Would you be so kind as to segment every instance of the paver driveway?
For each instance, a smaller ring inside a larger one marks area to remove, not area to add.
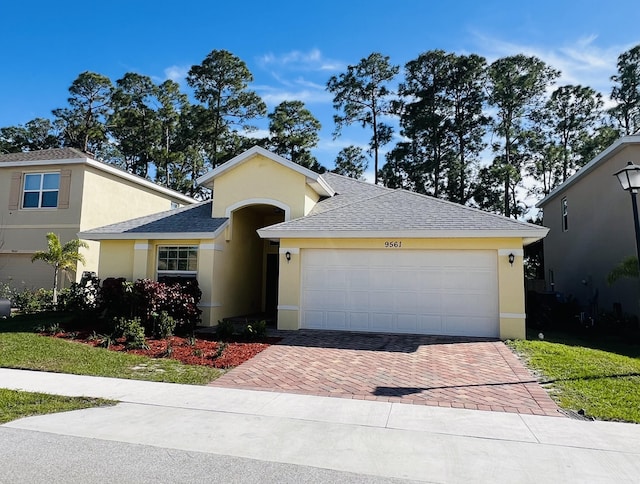
[[[300,330],[282,333],[283,340],[209,384],[214,386],[295,393],[473,409],[561,416],[556,405],[519,360],[502,342],[485,339]]]

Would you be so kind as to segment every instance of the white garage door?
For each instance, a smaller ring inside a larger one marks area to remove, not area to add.
[[[357,250],[305,249],[301,251],[302,263],[301,327],[313,329],[495,337],[499,335],[497,256],[495,251]]]

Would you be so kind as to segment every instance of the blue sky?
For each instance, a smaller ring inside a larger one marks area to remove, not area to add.
[[[559,84],[582,83],[609,95],[611,87],[609,77],[615,73],[616,56],[640,42],[640,16],[636,1],[473,1],[439,2],[427,0],[366,1],[354,0],[230,2],[182,0],[178,2],[122,0],[101,2],[45,1],[20,2],[4,0],[0,6],[0,43],[3,47],[0,59],[0,127],[22,124],[36,117],[49,117],[52,109],[66,106],[69,84],[83,71],[94,71],[109,76],[114,82],[131,70],[149,76],[160,82],[171,77],[185,87],[184,77],[191,65],[199,64],[212,49],[226,49],[245,61],[256,79],[252,87],[266,100],[270,111],[282,100],[301,99],[323,125],[320,144],[314,153],[321,163],[331,168],[338,149],[349,144],[365,145],[370,133],[357,127],[346,130],[340,138],[334,141],[331,96],[325,90],[326,80],[375,51],[390,56],[392,62],[401,66],[426,51],[437,48],[460,54],[480,53],[490,61],[503,56],[521,53],[538,56],[564,73]]]

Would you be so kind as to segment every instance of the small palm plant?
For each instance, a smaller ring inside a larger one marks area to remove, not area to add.
[[[70,273],[75,271],[78,262],[85,263],[84,256],[78,252],[80,248],[88,248],[87,243],[78,239],[71,240],[63,245],[56,234],[52,233],[46,234],[48,249],[47,251],[37,251],[32,258],[32,262],[39,260],[43,261],[50,265],[54,268],[53,293],[53,303],[57,305],[58,277],[60,270],[70,278]]]
[[[622,278],[638,278],[639,276],[638,258],[635,256],[631,256],[626,258],[616,266],[613,269],[607,276],[607,281],[609,285],[613,284],[613,283]]]

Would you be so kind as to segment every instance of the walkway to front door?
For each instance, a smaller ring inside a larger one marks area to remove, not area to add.
[[[351,398],[494,411],[561,416],[556,405],[518,358],[500,341],[486,339],[301,330],[282,333],[284,339],[210,384],[214,386]]]

